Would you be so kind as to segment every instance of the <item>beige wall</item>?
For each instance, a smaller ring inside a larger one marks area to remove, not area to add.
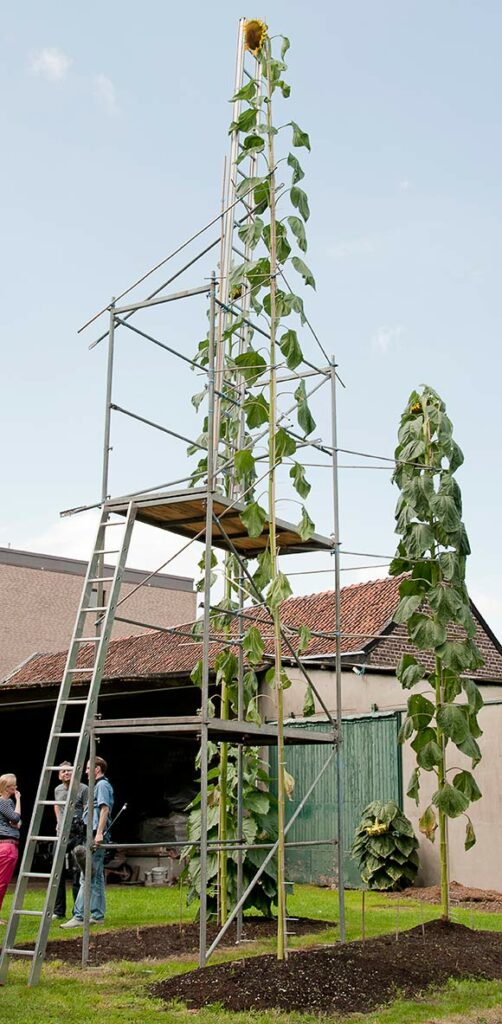
[[[464,850],[466,820],[464,816],[449,822],[450,854],[450,879],[466,885],[502,890],[501,850],[502,846],[502,685],[481,685],[480,689],[485,702],[478,719],[484,735],[478,740],[482,753],[482,760],[475,770],[475,777],[483,796],[468,809],[478,842],[469,852]],[[342,674],[343,711],[345,715],[367,714],[374,710],[383,711],[405,710],[408,692],[403,691],[395,677],[390,674],[370,672],[360,676],[347,669]],[[438,840],[433,844],[418,832],[418,820],[436,787],[433,773],[422,772],[422,784],[420,806],[405,796],[403,809],[412,822],[420,841],[421,868],[418,881],[422,886],[439,882],[439,859]],[[287,669],[293,685],[285,693],[285,715],[302,716],[305,684],[299,670]],[[311,670],[312,680],[330,711],[336,712],[335,673],[331,671]],[[408,742],[403,748],[403,787],[405,791],[415,763],[415,755]],[[450,745],[448,750],[451,767],[471,768],[471,761]],[[276,717],[273,701],[267,696],[264,701],[267,717]],[[323,717],[322,708],[316,699],[316,713]],[[414,690],[424,693],[425,685],[419,684]]]
[[[20,566],[0,564],[0,680],[33,653],[49,653],[63,650],[69,645],[84,581],[82,576],[61,572],[27,568]],[[160,626],[169,626],[191,621],[195,618],[196,595],[189,591],[168,589],[164,587],[144,585],[126,602],[119,614]],[[117,637],[141,633],[145,630],[124,623],[115,623],[112,636]],[[123,583],[121,597],[133,591],[136,584]]]

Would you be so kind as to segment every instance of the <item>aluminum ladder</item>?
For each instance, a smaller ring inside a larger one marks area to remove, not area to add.
[[[92,555],[88,566],[41,774],[0,960],[0,985],[5,983],[11,957],[29,958],[31,962],[28,984],[33,986],[38,982],[44,959],[58,885],[61,877],[75,804],[89,746],[89,732],[96,713],[102,676],[136,513],[136,506],[131,501],[124,519],[109,522],[109,512],[103,508]],[[43,816],[48,807],[53,808],[57,802],[51,798],[54,786],[54,774],[59,772],[59,741],[74,743],[72,775],[66,801],[62,810],[60,833],[58,837],[42,832]],[[34,949],[14,948],[19,923],[22,917],[34,917],[40,920]],[[46,872],[32,871],[37,844],[54,849],[51,871]],[[46,882],[46,893],[42,910],[26,909],[30,883]],[[104,557],[116,554],[117,559],[113,574],[105,577],[103,573]],[[89,663],[85,668],[77,667],[78,655],[84,644],[90,651]],[[117,529],[122,532],[122,541],[108,543],[107,530],[114,536]],[[93,591],[95,587],[103,602],[93,606]],[[92,633],[92,617],[100,623],[96,635],[86,635]]]

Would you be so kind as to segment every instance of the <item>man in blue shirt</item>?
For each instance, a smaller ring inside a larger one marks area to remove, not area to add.
[[[112,786],[106,777],[107,765],[106,761],[100,757],[95,758],[95,778],[93,808],[93,832],[95,848],[92,857],[92,865],[90,919],[90,924],[98,924],[104,921],[106,908],[105,893],[104,864],[105,851],[101,845],[109,840],[109,831],[114,800],[114,794]],[[74,915],[70,920],[61,925],[61,928],[73,928],[82,926],[84,914],[84,875],[81,874],[79,892],[75,902]],[[89,809],[88,804],[83,813],[83,820],[86,825]],[[90,772],[89,762],[86,770],[88,777]]]

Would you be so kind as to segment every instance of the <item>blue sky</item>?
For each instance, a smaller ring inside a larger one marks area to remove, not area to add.
[[[467,461],[459,474],[472,549],[468,577],[472,596],[494,629],[502,636],[502,600],[499,587],[498,511],[500,504],[500,384],[501,148],[500,125],[502,7],[497,2],[466,0],[330,3],[269,2],[266,11],[244,10],[225,0],[210,8],[198,0],[186,5],[87,2],[84,9],[64,2],[27,2],[4,10],[0,32],[1,131],[3,156],[0,166],[3,387],[1,403],[4,489],[0,544],[86,557],[92,537],[93,516],[59,520],[59,511],[99,497],[105,352],[102,345],[90,352],[93,330],[76,335],[84,320],[218,212],[239,15],[261,16],[291,40],[288,78],[293,87],[286,113],[310,133],[313,153],[304,162],[311,211],[308,261],[317,279],[317,292],[309,296],[308,313],[328,352],[335,352],[346,387],[339,397],[339,442],[342,447],[391,456],[400,414],[411,388],[427,382],[442,394]],[[188,397],[198,386],[173,364],[143,351],[129,337],[119,348],[116,402],[192,433],[197,428]],[[346,549],[388,554],[394,550],[393,513],[396,497],[386,472],[340,470],[342,539]],[[123,423],[115,430],[111,489],[116,493],[182,476],[184,451]],[[196,305],[150,324],[189,354],[205,332],[205,308]],[[331,532],[329,473],[317,472],[311,507],[319,529]],[[135,564],[153,566],[163,561],[167,541],[143,532],[132,553]],[[296,590],[327,589],[332,583],[328,576],[298,577]],[[328,407],[321,404],[317,416],[323,433],[329,425]],[[172,571],[190,572],[194,563],[185,558],[173,563]],[[345,572],[344,583],[370,575]]]

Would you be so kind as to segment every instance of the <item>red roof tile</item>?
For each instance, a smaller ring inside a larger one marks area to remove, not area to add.
[[[349,655],[364,652],[367,664],[393,670],[402,653],[411,650],[407,642],[405,628],[392,625],[392,617],[398,603],[399,579],[388,577],[346,587],[341,590],[342,654]],[[178,627],[187,637],[156,631],[110,641],[103,679],[133,679],[187,675],[202,655],[201,644],[189,635],[190,625]],[[292,598],[282,604],[281,621],[286,628],[306,625],[318,635],[313,635],[305,655],[325,657],[335,654],[335,591],[324,592]],[[1,684],[3,689],[59,684],[64,671],[66,652],[35,656]],[[477,624],[476,640],[487,665],[477,673],[478,678],[493,681],[502,680],[502,657],[500,646],[474,608]],[[264,637],[267,651],[272,649],[271,628],[262,621],[267,617],[262,607],[248,611],[257,620]],[[84,667],[91,664],[93,645],[83,645],[77,665]],[[222,646],[217,641],[210,644],[211,665]],[[296,647],[296,634],[291,632],[292,645]]]

